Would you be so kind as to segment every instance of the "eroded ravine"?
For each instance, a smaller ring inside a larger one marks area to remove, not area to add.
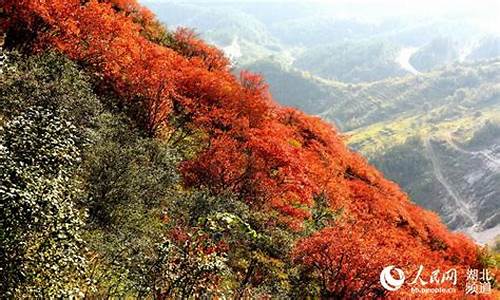
[[[449,184],[441,170],[439,160],[436,155],[434,151],[429,137],[424,140],[425,148],[429,158],[431,161],[433,169],[433,172],[436,178],[445,189],[446,191],[451,197],[455,203],[457,208],[457,212],[464,218],[469,220],[473,224],[477,224],[478,222],[477,218],[473,212],[469,208],[466,201],[460,195],[450,183]]]
[[[474,156],[480,156],[484,157],[489,166],[499,173],[500,169],[500,160],[494,157],[489,150],[473,151],[466,150],[459,146],[449,134],[446,138],[446,140],[451,147],[455,150],[462,153]]]

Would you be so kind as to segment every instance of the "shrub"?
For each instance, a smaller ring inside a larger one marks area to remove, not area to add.
[[[80,159],[80,151],[77,145],[81,143],[76,127],[53,112],[43,108],[31,108],[8,121],[0,134],[0,222],[0,257],[1,275],[0,290],[6,295],[14,298],[18,296],[43,298],[64,297],[79,293],[79,289],[84,286],[82,282],[86,263],[81,252],[82,241],[80,236],[82,223],[82,216],[72,202],[79,191],[73,180],[75,168]]]

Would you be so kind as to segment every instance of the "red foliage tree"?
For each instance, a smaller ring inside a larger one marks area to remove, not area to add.
[[[172,46],[174,49],[182,55],[192,60],[196,59],[201,61],[209,71],[216,70],[226,70],[229,65],[228,59],[223,55],[222,51],[212,46],[208,45],[198,38],[193,30],[185,28],[179,28],[173,35],[174,42]]]

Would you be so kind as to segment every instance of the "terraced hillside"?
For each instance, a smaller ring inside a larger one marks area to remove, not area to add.
[[[363,87],[359,92],[359,97],[367,96],[370,102],[354,98],[350,102],[360,101],[355,109],[342,110],[342,105],[335,106],[324,115],[328,118],[340,121],[349,131],[351,147],[363,153],[390,178],[400,183],[415,201],[439,213],[451,228],[468,231],[480,241],[489,240],[499,233],[500,165],[500,92],[500,63],[496,60],[475,65],[471,64],[452,67],[420,77],[410,77],[394,83],[382,82]],[[393,94],[400,95],[391,100]]]
[[[464,110],[469,112],[473,110],[479,111],[496,103],[496,98],[499,89],[498,82],[500,75],[500,59],[480,62],[461,64],[456,64],[428,73],[417,76],[409,76],[367,84],[351,85],[348,96],[332,100],[332,107],[321,115],[325,118],[337,122],[340,127],[348,131],[382,122],[423,115],[432,122],[447,119],[456,119],[462,116]]]

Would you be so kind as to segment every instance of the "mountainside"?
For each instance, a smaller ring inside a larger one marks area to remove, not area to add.
[[[498,192],[493,187],[498,184],[497,171],[489,166],[488,160],[484,161],[474,156],[456,153],[450,147],[441,149],[443,162],[442,177],[454,183],[455,189],[460,190],[470,211],[475,216],[472,220],[456,209],[460,206],[444,184],[434,180],[437,176],[430,158],[429,147],[424,147],[424,142],[430,140],[432,144],[442,141],[450,141],[450,135],[455,140],[465,143],[488,122],[495,123],[498,116],[498,85],[500,65],[497,59],[491,61],[456,64],[423,74],[376,82],[351,85],[323,79],[271,63],[248,65],[248,67],[264,74],[271,84],[271,91],[279,101],[318,115],[335,124],[352,136],[348,141],[352,148],[364,154],[391,179],[399,183],[413,200],[427,208],[439,213],[450,228],[467,231],[480,242],[490,241],[498,234]],[[478,150],[495,152],[495,143]],[[466,179],[471,176],[476,178],[471,185]]]
[[[433,69],[441,67],[449,64],[458,60],[459,59],[460,51],[459,44],[455,42],[449,38],[438,38],[433,40],[428,44],[419,49],[411,56],[410,61],[411,65],[416,69],[422,72],[427,72]]]
[[[277,57],[305,71],[310,71],[315,75],[346,82],[374,81],[407,74],[408,70],[398,65],[399,55],[409,48],[416,49],[409,57],[414,63],[416,71],[427,71],[451,63],[465,60],[490,59],[498,55],[494,42],[498,37],[497,29],[484,29],[482,22],[451,13],[443,17],[417,17],[404,13],[400,15],[387,15],[381,7],[375,3],[364,3],[293,2],[284,7],[279,1],[266,2],[266,10],[259,1],[224,1],[158,2],[145,0],[144,3],[157,13],[160,19],[174,26],[185,26],[193,28],[205,38],[221,47],[228,47],[236,38],[241,45],[241,57],[236,61],[242,66],[270,56]]]
[[[498,179],[498,153],[496,137],[500,132],[495,125],[500,117],[500,101],[499,94],[500,64],[498,60],[479,63],[468,63],[450,66],[430,73],[382,81],[369,84],[349,85],[326,80],[285,68],[271,62],[249,65],[253,69],[264,74],[271,84],[271,91],[276,98],[291,105],[321,116],[344,129],[349,137],[348,142],[352,148],[364,154],[391,179],[399,183],[415,202],[440,214],[446,224],[452,229],[466,231],[481,243],[489,241],[499,234]],[[468,146],[469,139],[478,143],[472,151]],[[488,131],[491,135],[482,137],[482,131]],[[292,82],[293,89],[282,88]]]
[[[351,85],[320,78],[270,62],[248,65],[248,67],[264,74],[270,83],[273,95],[282,102],[318,115],[340,127],[349,137],[348,142],[352,148],[364,154],[391,179],[399,183],[414,201],[429,209],[438,212],[451,229],[466,231],[482,243],[492,240],[499,232],[498,207],[498,180],[497,171],[492,163],[497,152],[495,142],[488,140],[476,151],[491,152],[493,160],[483,159],[479,153],[457,152],[454,144],[466,143],[485,126],[496,123],[499,116],[499,88],[500,64],[498,60],[473,62],[451,65],[428,73],[370,83]],[[475,216],[471,219],[458,209],[462,205],[455,200],[461,195],[469,213]],[[437,173],[431,159],[436,151],[441,158]],[[293,88],[286,88],[291,81]],[[453,190],[448,189],[450,185],[454,186]],[[436,180],[438,176],[445,179]]]
[[[347,128],[352,129],[350,141],[351,146],[365,154],[391,178],[398,181],[417,203],[440,213],[448,225],[454,229],[469,230],[473,225],[478,232],[497,226],[496,232],[491,230],[487,238],[478,238],[483,242],[490,240],[498,233],[498,175],[495,139],[481,137],[481,132],[488,129],[494,137],[500,133],[493,124],[498,123],[500,98],[498,82],[500,74],[500,64],[497,60],[480,64],[458,65],[414,78],[410,77],[394,83],[382,83],[361,89],[360,95],[379,95],[372,98],[372,105],[358,106],[356,111],[345,105],[353,113],[344,120],[358,120],[357,124],[344,121]],[[342,107],[338,107],[336,111],[330,110],[325,116],[346,115]],[[478,142],[475,151],[469,150],[466,146],[469,140]],[[439,203],[428,199],[440,199]],[[399,92],[405,86],[405,93]],[[375,104],[384,103],[380,107]],[[367,103],[359,99],[360,103]]]
[[[413,200],[427,208],[438,212],[450,229],[466,231],[482,243],[492,240],[499,232],[497,193],[493,187],[498,184],[495,170],[491,171],[487,161],[481,163],[475,156],[461,155],[441,149],[443,162],[435,171],[430,150],[440,150],[424,146],[449,139],[433,133],[431,129],[445,122],[447,127],[445,136],[454,135],[454,139],[466,141],[487,122],[495,122],[497,111],[498,54],[494,36],[473,40],[472,35],[483,36],[473,25],[458,21],[427,23],[397,31],[386,30],[394,24],[386,23],[377,26],[366,23],[361,27],[354,21],[339,22],[310,18],[308,23],[302,17],[272,24],[270,32],[280,39],[287,33],[312,23],[325,30],[303,37],[297,36],[281,39],[285,42],[304,49],[291,53],[293,59],[284,59],[278,54],[249,63],[244,63],[240,66],[266,75],[273,96],[280,102],[320,116],[353,135],[349,142],[353,148],[368,156],[372,162],[391,178],[400,184]],[[321,37],[334,37],[344,34],[341,38],[355,41],[322,44]],[[466,213],[458,209],[463,201],[468,208]],[[462,179],[475,175],[474,184]],[[420,42],[409,37],[430,37]],[[404,45],[418,45],[419,47],[397,47],[402,41]],[[455,133],[455,130],[471,131],[464,135]],[[453,32],[452,27],[462,27],[461,32]],[[375,35],[381,42],[366,39]],[[411,166],[416,162],[423,163],[416,169]],[[482,151],[495,151],[485,147]],[[400,161],[395,155],[405,157]],[[314,44],[308,39],[316,39]],[[482,171],[486,175],[478,177]],[[435,180],[439,175],[443,180]],[[404,143],[408,139],[409,147]]]
[[[321,77],[349,83],[370,82],[392,77],[401,76],[407,74],[396,61],[397,56],[400,50],[398,46],[390,43],[375,40],[366,42],[349,42],[331,45],[323,45],[310,49],[303,54],[297,57],[293,64],[297,68],[308,71]]]
[[[131,0],[94,1],[66,0],[3,1],[2,13],[6,61],[0,72],[0,209],[0,292],[10,298],[269,298],[413,298],[410,284],[390,293],[379,284],[382,269],[393,264],[411,275],[421,266],[427,266],[422,276],[430,277],[433,269],[456,270],[456,281],[430,282],[426,287],[464,287],[468,268],[490,268],[491,257],[464,235],[450,232],[435,214],[419,207],[361,156],[345,147],[344,138],[329,123],[291,108],[282,107],[273,100],[262,77],[245,71],[233,76],[230,63],[220,50],[202,41],[189,30],[166,31],[150,11]],[[451,296],[461,297],[465,291],[457,289]],[[341,109],[350,110],[345,102]]]

